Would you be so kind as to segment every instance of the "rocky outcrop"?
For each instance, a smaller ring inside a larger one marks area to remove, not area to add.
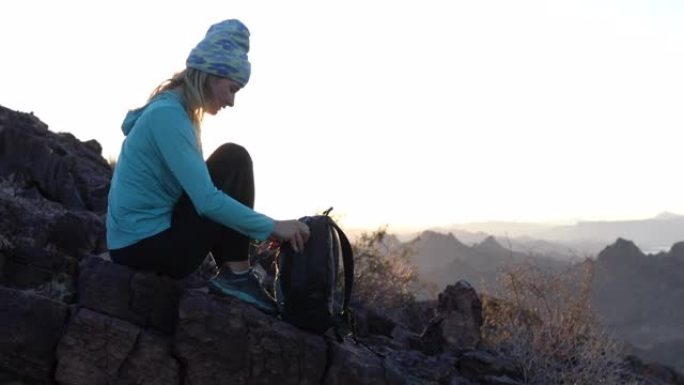
[[[100,154],[100,146],[94,141],[82,143],[69,134],[57,134],[52,132],[33,115],[16,112],[0,106],[0,285],[34,292],[63,302],[72,303],[76,298],[76,278],[78,271],[78,261],[85,256],[105,252],[104,219],[108,190],[112,172],[110,167]]]
[[[55,134],[34,116],[0,108],[0,331],[0,382],[18,384],[118,385],[129,384],[331,384],[387,384],[476,383],[483,374],[468,371],[469,380],[459,374],[457,363],[463,352],[474,349],[476,337],[457,337],[459,326],[478,324],[473,306],[465,304],[478,296],[473,291],[467,299],[446,301],[457,305],[432,310],[440,318],[434,332],[416,333],[421,317],[415,317],[410,328],[373,309],[357,309],[364,330],[357,341],[310,334],[232,298],[210,294],[204,286],[207,277],[200,274],[192,280],[179,281],[113,264],[105,257],[104,218],[111,168],[101,156],[97,142],[80,142],[69,134]],[[412,345],[427,346],[431,341],[427,336],[440,335],[440,349],[415,350]],[[463,293],[448,293],[446,299]]]
[[[0,107],[0,384],[25,385],[111,385],[144,384],[158,385],[263,384],[366,384],[389,385],[412,384],[511,385],[522,384],[519,370],[502,356],[481,346],[482,304],[476,291],[465,280],[447,287],[436,302],[405,309],[357,309],[359,328],[358,339],[309,334],[235,299],[208,293],[205,283],[212,265],[183,282],[114,264],[106,258],[104,236],[104,214],[111,170],[101,156],[97,142],[80,142],[68,134],[54,134],[33,115],[19,113]]]
[[[174,349],[177,357],[186,363],[186,383],[201,384],[241,384],[264,383],[301,384],[318,384],[326,373],[327,355],[327,346],[323,338],[310,334],[301,332],[294,327],[269,316],[265,316],[253,307],[244,305],[237,300],[225,297],[217,297],[198,291],[187,291],[182,297],[179,310],[178,325],[174,338]]]
[[[69,133],[56,134],[49,131],[47,126],[31,114],[22,114],[0,106],[0,177],[14,175],[29,182],[29,187],[50,201],[59,203],[69,210],[88,210],[103,214],[106,209],[107,195],[111,174],[109,164],[101,157],[101,146],[94,140],[82,143]]]
[[[145,329],[126,321],[82,308],[77,311],[68,322],[65,332],[59,343],[56,354],[58,361],[54,379],[59,383],[77,385],[94,384],[137,383],[164,384],[179,384],[179,364],[171,355],[171,340],[167,337]]]
[[[0,369],[14,373],[19,376],[32,380],[41,381],[48,381],[52,379],[54,365],[56,361],[55,350],[62,335],[62,330],[67,318],[68,312],[67,305],[52,300],[13,289],[0,287]]]
[[[181,293],[181,289],[174,280],[165,277],[133,271],[124,266],[113,264],[99,258],[89,258],[82,263],[79,278],[78,292],[79,296],[79,305],[106,315],[110,315],[146,328],[153,328],[166,333],[172,333],[175,329],[176,316]]]
[[[477,293],[471,285],[465,281],[460,281],[453,285],[449,285],[438,297],[438,304],[435,317],[431,320],[423,333],[418,345],[422,351],[431,354],[448,351],[471,349],[478,348],[481,342],[482,312],[482,302]]]
[[[465,378],[457,367],[471,368],[473,359],[467,353],[478,350],[452,345],[442,346],[442,351],[424,354],[386,336],[368,335],[357,342],[306,333],[235,299],[211,294],[205,288],[187,289],[182,283],[150,273],[137,272],[96,257],[90,257],[81,262],[81,273],[78,281],[79,295],[84,294],[82,303],[68,305],[34,294],[8,288],[0,288],[0,321],[11,333],[0,338],[0,369],[26,381],[41,381],[72,385],[123,384],[249,384],[272,383],[295,384],[390,384],[469,383],[476,384],[489,374],[469,369]],[[455,309],[450,309],[438,316],[451,316]],[[451,336],[456,337],[457,330],[451,330]]]

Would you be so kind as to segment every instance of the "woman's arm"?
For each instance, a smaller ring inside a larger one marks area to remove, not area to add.
[[[173,106],[160,106],[149,112],[148,125],[158,151],[171,172],[188,195],[198,213],[235,230],[247,236],[261,240],[265,240],[274,232],[274,221],[269,217],[259,213],[234,199],[217,188],[212,182],[205,162],[200,151],[193,127],[185,112],[182,108]]]

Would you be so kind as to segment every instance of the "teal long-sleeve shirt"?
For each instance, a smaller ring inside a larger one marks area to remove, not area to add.
[[[142,108],[131,111],[125,117],[122,127],[125,137],[111,183],[106,224],[107,230],[107,244],[109,249],[120,249],[170,228],[173,208],[185,190],[199,214],[254,239],[264,240],[273,232],[274,223],[272,219],[249,208],[216,188],[211,179],[192,124],[184,108],[181,96],[174,92],[164,92]]]

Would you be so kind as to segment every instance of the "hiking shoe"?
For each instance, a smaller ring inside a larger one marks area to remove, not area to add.
[[[231,272],[229,268],[223,268],[217,276],[208,282],[208,286],[212,292],[220,294],[229,295],[239,299],[242,301],[253,305],[263,312],[273,315],[277,314],[276,302],[261,285],[257,277],[251,268],[248,273],[240,274],[235,274]]]

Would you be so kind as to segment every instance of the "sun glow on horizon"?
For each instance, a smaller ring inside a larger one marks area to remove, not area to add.
[[[649,218],[665,211],[684,213],[684,181],[678,176],[684,123],[684,3],[662,0],[580,0],[568,2],[486,0],[478,2],[365,2],[353,0],[342,5],[296,0],[287,3],[231,1],[223,4],[199,0],[191,9],[174,1],[162,3],[125,1],[105,3],[30,1],[12,3],[0,17],[0,30],[7,55],[0,77],[0,105],[35,114],[54,131],[69,131],[82,140],[97,139],[102,145],[105,158],[117,156],[123,137],[119,127],[127,110],[143,105],[151,90],[184,66],[185,57],[211,24],[222,18],[240,18],[251,30],[252,79],[238,95],[235,107],[205,120],[202,137],[206,157],[223,142],[242,143],[253,155],[257,188],[256,209],[278,219],[309,215],[333,205],[348,227],[416,228],[495,220],[534,222]]]

